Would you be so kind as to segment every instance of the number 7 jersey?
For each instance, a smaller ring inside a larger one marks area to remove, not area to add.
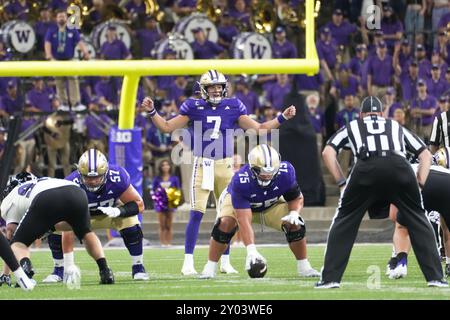
[[[104,186],[97,192],[89,192],[81,182],[81,174],[76,170],[69,175],[64,179],[74,182],[82,188],[87,194],[89,205],[89,209],[92,215],[96,213],[98,207],[109,207],[114,206],[117,201],[123,193],[127,190],[130,185],[130,178],[128,172],[122,167],[115,165],[110,165],[107,173],[106,174],[106,181]]]
[[[202,99],[195,99],[189,98],[180,106],[180,114],[189,117],[190,121],[190,132],[194,134],[192,144],[193,144],[194,156],[216,159],[221,159],[233,156],[234,138],[233,134],[226,136],[226,129],[234,129],[238,127],[238,120],[241,115],[246,115],[247,111],[245,106],[239,99],[233,98],[225,98],[219,104],[214,105]],[[216,144],[217,139],[222,139]]]

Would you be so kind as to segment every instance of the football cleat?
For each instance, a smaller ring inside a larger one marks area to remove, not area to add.
[[[143,280],[141,281],[149,280],[149,276],[144,267],[142,264],[137,264],[132,266],[132,274],[133,280]]]
[[[428,287],[435,287],[444,288],[448,288],[448,282],[444,280],[435,280],[433,281],[428,281],[427,283]]]
[[[316,270],[312,267],[304,270],[298,270],[298,273],[300,277],[320,277],[321,275],[321,273]]]
[[[385,275],[389,276],[393,270],[394,270],[396,266],[398,261],[397,257],[391,257],[389,261],[388,262]]]
[[[25,273],[30,279],[34,276],[35,272],[30,259],[26,257],[25,257],[20,260],[20,265]]]
[[[320,281],[316,283],[314,288],[317,289],[333,289],[340,288],[340,283],[336,282],[326,282]]]
[[[397,263],[396,267],[391,271],[389,275],[389,279],[398,279],[406,277],[407,273],[407,259],[406,255],[404,255],[399,258],[399,255],[397,255],[398,262]]]
[[[99,272],[100,276],[100,284],[114,284],[115,282],[114,275],[112,271],[108,266],[107,268],[102,270]]]
[[[27,277],[21,277],[17,279],[16,287],[18,284],[20,288],[21,288],[25,291],[32,291],[34,288],[36,284],[36,281]]]
[[[184,276],[196,275],[199,273],[195,270],[194,266],[183,265],[181,272]]]
[[[42,282],[47,283],[56,283],[61,282],[63,281],[64,273],[64,267],[56,267],[55,265],[53,272],[46,277]]]
[[[220,266],[220,271],[221,273],[230,274],[235,274],[239,273],[238,271],[234,269],[232,265],[229,263],[225,264]]]
[[[208,264],[206,264],[202,272],[199,277],[199,279],[211,279],[216,277],[216,272],[217,266],[216,266],[213,268],[208,266]]]
[[[4,274],[0,275],[0,286],[2,286],[4,284],[10,287],[12,286],[11,281],[11,276],[9,275]]]

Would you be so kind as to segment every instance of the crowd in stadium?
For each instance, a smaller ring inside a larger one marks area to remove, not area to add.
[[[283,106],[283,97],[294,88],[304,95],[311,122],[319,138],[319,145],[340,127],[358,116],[360,99],[369,94],[379,96],[385,105],[385,115],[398,121],[428,140],[435,115],[447,109],[450,84],[450,60],[447,24],[450,20],[449,1],[375,1],[382,10],[380,23],[369,30],[365,22],[367,7],[372,1],[342,1],[322,4],[317,22],[316,44],[321,66],[319,74],[311,77],[304,75],[267,75],[230,77],[228,95],[237,97],[246,105],[248,114],[262,122],[274,118]],[[174,30],[183,34],[183,21],[198,12],[197,1],[158,1],[159,9],[149,12],[148,2],[142,0],[102,1],[74,1],[81,9],[81,29],[63,27],[72,18],[65,12],[72,1],[54,0],[35,3],[25,0],[12,0],[1,6],[2,40],[0,44],[0,60],[141,59],[180,59],[184,58],[172,41]],[[19,172],[30,163],[40,163],[42,168],[49,166],[48,175],[53,176],[60,163],[66,176],[71,166],[86,148],[95,147],[107,154],[107,129],[116,123],[122,79],[113,77],[35,78],[0,78],[1,114],[0,145],[4,145],[10,115],[25,111],[22,132],[40,120],[46,123],[43,130],[36,131],[20,141],[13,172]],[[216,1],[213,9],[221,9],[220,14],[211,14],[207,17],[214,23],[218,36],[214,43],[201,27],[190,30],[193,41],[188,44],[194,59],[238,58],[236,42],[245,32],[255,32],[254,19],[269,6],[277,13],[266,22],[272,27],[265,35],[271,45],[270,51],[273,58],[291,58],[302,57],[304,49],[304,27],[301,23],[304,1]],[[146,95],[153,97],[158,110],[168,118],[178,113],[178,108],[187,97],[198,95],[197,77],[169,76],[149,76],[141,79],[137,100],[136,126],[143,127],[144,163],[151,170],[145,175],[154,176],[161,161],[169,156],[172,148],[170,137],[151,125],[139,104]],[[18,21],[24,21],[32,27],[36,36],[36,43],[29,52],[20,53],[15,50],[8,35],[9,28]],[[56,110],[70,110],[79,114],[70,116],[63,126],[51,127],[44,118]],[[298,22],[291,18],[297,14]]]

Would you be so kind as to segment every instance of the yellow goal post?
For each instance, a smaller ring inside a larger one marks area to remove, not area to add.
[[[319,73],[319,63],[315,43],[314,0],[306,0],[305,55],[304,59],[227,59],[205,60],[105,60],[79,61],[12,61],[0,62],[0,77],[21,77],[44,76],[60,77],[69,76],[124,76],[120,102],[118,128],[123,129],[132,129],[134,125],[136,97],[140,77],[150,75],[154,76],[173,75],[200,75],[210,69],[217,69],[226,74],[302,74],[313,75]]]

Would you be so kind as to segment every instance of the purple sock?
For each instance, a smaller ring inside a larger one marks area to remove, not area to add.
[[[62,236],[58,234],[50,234],[48,237],[48,241],[49,247],[51,250],[53,259],[61,260],[63,259],[62,240]]]
[[[223,253],[223,255],[229,255],[230,251],[230,246],[231,248],[230,242],[227,247]]]
[[[185,250],[185,254],[193,254],[196,243],[198,236],[199,228],[203,215],[201,212],[192,210],[190,212],[190,218],[188,223],[186,227]]]

